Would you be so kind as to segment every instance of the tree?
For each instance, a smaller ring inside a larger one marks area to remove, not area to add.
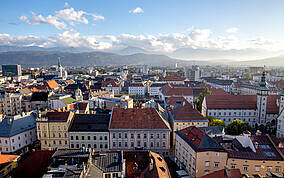
[[[211,116],[209,116],[205,117],[209,120],[209,126],[218,126],[225,127],[225,126],[224,122],[220,119],[217,119]]]
[[[250,125],[249,124],[239,120],[235,120],[227,126],[225,130],[226,134],[233,135],[239,135],[243,133],[243,132],[247,130],[251,132],[251,128],[252,129]]]
[[[200,113],[202,113],[202,105],[205,95],[209,94],[210,95],[213,93],[208,89],[210,88],[204,88],[206,89],[202,92],[200,94],[196,103],[197,103],[197,108]]]

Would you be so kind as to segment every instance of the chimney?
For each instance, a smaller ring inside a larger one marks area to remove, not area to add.
[[[226,166],[224,166],[224,169],[226,174],[228,178],[231,178],[231,170]]]
[[[256,136],[258,136],[262,135],[262,133],[259,129],[258,131],[257,129]]]

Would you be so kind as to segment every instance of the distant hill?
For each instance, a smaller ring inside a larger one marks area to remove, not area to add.
[[[262,65],[263,67],[263,65],[268,66],[284,66],[284,55],[280,55],[282,56],[270,57],[272,58],[267,58],[260,60],[255,60],[245,61],[237,62],[233,62],[234,64],[238,64],[254,66],[258,66]]]
[[[48,51],[11,51],[5,52],[0,53],[0,64],[19,64],[29,66],[45,66],[57,64],[58,57],[60,57],[62,62],[65,65],[72,66],[79,65],[77,66],[96,65],[112,65],[137,64],[158,65],[164,66],[167,65],[171,65],[178,62],[181,62],[181,60],[174,59],[164,55],[149,54],[145,54],[141,53],[129,55],[120,55],[111,53],[99,52],[94,52],[72,53],[68,52]]]
[[[140,53],[144,53],[144,54],[148,53],[146,50],[139,48],[131,46],[129,46],[117,52],[119,54],[124,55],[128,55]]]

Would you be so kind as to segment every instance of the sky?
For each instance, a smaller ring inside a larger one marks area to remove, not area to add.
[[[138,47],[148,51],[170,53],[181,48],[206,49],[228,50],[237,49],[260,49],[274,51],[284,50],[284,1],[280,0],[159,0],[70,0],[66,1],[56,0],[41,1],[37,0],[11,0],[7,1],[3,0],[0,4],[0,45],[32,46],[49,47],[80,47],[106,51],[120,49],[130,46]]]

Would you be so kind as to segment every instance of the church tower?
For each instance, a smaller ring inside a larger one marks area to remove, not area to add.
[[[58,57],[58,77],[61,78],[63,77],[63,68],[61,64],[60,57]]]
[[[78,87],[77,90],[75,92],[75,99],[79,101],[83,101],[83,97],[82,92]]]
[[[259,86],[257,94],[257,103],[258,115],[259,119],[258,124],[262,124],[265,125],[266,123],[267,105],[268,96],[269,90],[267,86],[266,77],[266,75],[265,70],[262,74],[261,81],[259,82]]]

